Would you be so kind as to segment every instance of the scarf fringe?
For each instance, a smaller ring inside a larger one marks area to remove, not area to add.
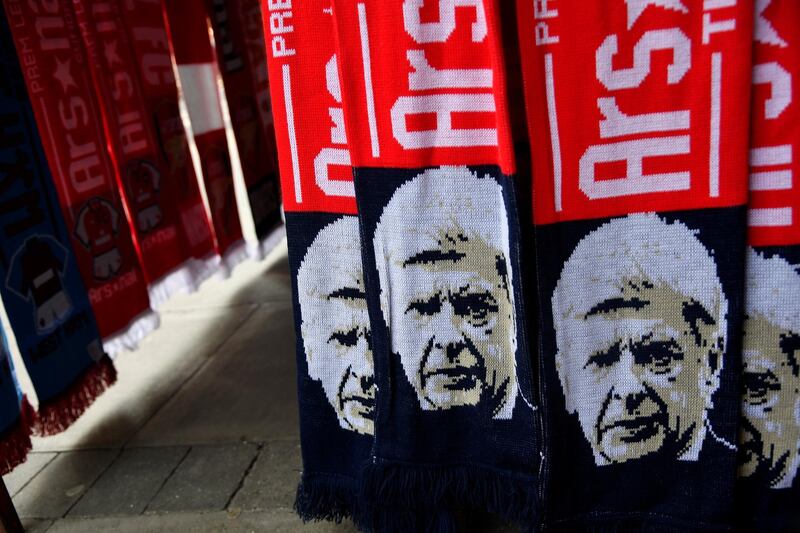
[[[457,530],[456,515],[448,511],[480,508],[498,516],[505,521],[529,528],[539,520],[538,485],[534,477],[515,474],[473,465],[414,466],[388,463],[372,463],[365,468],[361,495],[374,511],[371,520],[377,531],[399,531],[418,530],[444,533]]]
[[[189,294],[195,291],[199,284],[197,280],[197,269],[194,264],[194,260],[190,259],[163,276],[158,280],[149,285],[148,290],[152,309],[158,309],[171,298],[174,294]]]
[[[222,264],[220,270],[221,279],[227,279],[232,273],[235,267],[249,258],[249,256],[247,244],[243,239],[230,245],[226,251],[222,256]]]
[[[297,491],[293,508],[303,522],[316,521],[329,521],[339,524],[346,519],[351,519],[362,530],[367,531],[362,519],[363,515],[359,503],[357,482],[346,477],[326,474],[314,474],[303,472]]]
[[[88,407],[110,386],[116,381],[117,376],[116,371],[109,357],[105,356],[89,367],[72,385],[64,391],[40,404],[33,430],[33,435],[44,436],[53,435],[64,431],[83,414]]]
[[[256,241],[252,241],[248,240],[246,243],[246,250],[248,259],[256,262],[261,261],[264,257],[261,250],[260,243]]]
[[[219,276],[219,272],[221,268],[221,259],[219,255],[215,253],[212,253],[203,258],[194,258],[192,261],[192,270],[195,283],[198,288],[207,280]]]
[[[248,259],[255,261],[260,261],[266,258],[281,242],[285,236],[285,226],[282,224],[273,229],[268,235],[261,240],[252,241],[248,240],[246,245],[247,249]]]
[[[149,308],[130,322],[127,328],[121,331],[103,339],[103,347],[105,352],[113,359],[117,355],[124,350],[134,351],[138,346],[139,342],[160,326],[160,319],[159,315]]]
[[[472,532],[473,528],[467,527],[459,528],[459,523],[454,515],[447,509],[442,508],[434,509],[419,508],[413,509],[397,509],[385,508],[375,514],[371,517],[373,531],[383,533],[404,533],[409,532],[432,533],[457,533],[464,530]]]
[[[261,258],[266,258],[283,240],[286,236],[286,230],[285,225],[282,224],[277,227],[267,236],[260,242],[260,248]]]
[[[20,415],[13,425],[0,435],[0,476],[4,475],[10,472],[18,465],[25,462],[28,453],[32,447],[30,437],[37,418],[36,413],[24,394],[21,400],[20,411]]]

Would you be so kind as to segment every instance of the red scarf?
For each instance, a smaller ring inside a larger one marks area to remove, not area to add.
[[[270,236],[280,222],[277,152],[266,71],[265,46],[261,24],[261,14],[258,0],[206,0],[206,5],[214,31],[217,58],[225,88],[226,97],[241,164],[256,236],[264,249],[258,252],[268,252],[269,243],[277,242]]]
[[[546,412],[547,518],[555,528],[605,530],[730,526],[734,483],[742,313],[748,124],[749,81],[752,2],[667,0],[562,0],[558,2],[516,1],[533,171],[533,217],[525,225],[535,233],[536,263],[527,276],[539,294],[540,372]]]
[[[333,0],[344,120],[351,155],[362,241],[366,298],[370,313],[377,392],[374,445],[370,464],[365,468],[363,483],[375,530],[445,530],[463,506],[474,506],[527,525],[534,520],[538,505],[537,483],[541,429],[534,395],[522,302],[518,223],[514,187],[515,166],[507,104],[499,0],[386,2],[381,0]],[[290,12],[270,20],[273,46],[293,46]],[[346,183],[325,172],[316,183],[329,192],[345,189]]]
[[[797,409],[800,402],[800,273],[800,187],[797,182],[800,177],[800,9],[800,3],[792,0],[759,0],[756,4],[753,58],[750,154],[750,197],[743,356],[742,365],[742,397],[739,442],[739,466],[737,505],[743,529],[782,530],[797,524],[797,504],[800,499],[800,422]]]
[[[192,130],[202,166],[203,178],[218,249],[228,271],[247,256],[237,208],[230,155],[224,127],[220,96],[217,85],[218,69],[211,44],[208,23],[204,9],[189,0],[169,0],[163,4],[182,88],[190,118]]]
[[[157,318],[150,310],[145,280],[131,236],[131,231],[118,193],[116,170],[108,154],[100,104],[92,90],[93,85],[80,35],[70,1],[44,2],[27,2],[7,0],[5,5],[47,157],[52,170],[67,225],[72,228],[73,245],[83,280],[87,287],[106,351],[112,355],[124,347],[131,347],[158,324]]]
[[[76,0],[75,10],[87,48],[96,91],[101,101],[111,152],[118,170],[119,186],[133,232],[133,236],[148,283],[152,306],[157,307],[176,292],[191,292],[196,286],[195,271],[190,238],[181,223],[181,212],[176,207],[182,194],[180,180],[171,179],[169,162],[158,145],[153,110],[148,107],[143,95],[135,54],[125,29],[118,4],[112,0],[87,2]]]
[[[191,159],[189,145],[179,108],[179,95],[173,68],[169,41],[160,0],[115,0],[120,7],[128,39],[134,51],[142,95],[153,122],[153,129],[161,156],[166,165],[164,182],[166,187],[174,187],[173,201],[179,214],[182,239],[194,260],[194,282],[198,284],[218,271],[219,258],[216,254],[213,231]]]

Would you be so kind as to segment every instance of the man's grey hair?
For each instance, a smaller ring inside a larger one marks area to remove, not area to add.
[[[728,303],[718,276],[715,262],[708,250],[696,237],[696,233],[680,222],[668,223],[653,213],[631,215],[609,221],[583,238],[577,245],[564,266],[552,297],[552,308],[559,359],[572,345],[582,340],[567,338],[565,328],[559,326],[566,320],[579,319],[601,302],[620,297],[620,289],[630,281],[640,279],[658,286],[665,286],[686,297],[687,302],[698,302],[717,326],[713,338],[705,339],[719,356],[727,340],[727,317]],[[722,358],[716,357],[720,366]]]
[[[748,247],[746,271],[745,306],[747,316],[759,315],[782,329],[789,330],[796,333],[800,333],[800,275],[795,268],[784,259],[778,256],[768,257]]]
[[[376,264],[379,276],[381,308],[387,325],[391,328],[391,316],[389,292],[402,284],[415,283],[407,277],[392,277],[391,266],[402,267],[407,260],[419,251],[440,248],[441,230],[457,230],[468,239],[479,239],[502,254],[509,297],[513,307],[514,302],[510,253],[509,222],[501,186],[490,176],[481,177],[465,166],[444,166],[426,170],[402,185],[396,190],[383,212],[377,225],[373,241]]]
[[[330,223],[319,232],[308,249],[298,269],[297,280],[298,299],[301,313],[301,334],[304,342],[309,374],[314,379],[322,380],[330,364],[326,362],[330,354],[327,339],[320,336],[320,332],[331,332],[343,318],[334,314],[326,303],[334,292],[345,287],[360,287],[363,292],[363,271],[361,261],[360,241],[357,216],[345,216]]]

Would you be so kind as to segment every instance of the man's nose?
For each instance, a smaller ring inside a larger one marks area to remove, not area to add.
[[[625,399],[625,405],[626,411],[630,414],[635,414],[647,397],[646,393],[642,392],[636,392],[638,393],[629,394]]]
[[[644,387],[639,376],[636,371],[636,367],[634,359],[628,348],[626,346],[622,351],[619,361],[614,364],[614,370],[609,376],[612,381],[615,399],[621,400],[640,393],[644,392]]]
[[[357,343],[349,349],[348,357],[349,363],[356,373],[360,375],[370,374],[373,372],[374,362],[371,343],[366,335],[359,335]]]
[[[447,360],[450,364],[458,361],[462,352],[467,348],[463,340],[459,340],[459,341],[452,343],[447,344],[443,349],[444,349]]]
[[[434,336],[434,344],[436,348],[443,350],[449,345],[458,343],[463,341],[463,334],[456,325],[454,318],[454,310],[452,306],[449,302],[444,302],[440,311],[429,325]]]

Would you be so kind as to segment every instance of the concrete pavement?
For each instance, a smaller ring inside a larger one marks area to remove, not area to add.
[[[20,516],[29,531],[54,533],[71,532],[263,531],[278,532],[298,531],[344,533],[355,530],[351,524],[303,524],[290,510],[301,466],[300,460],[289,271],[284,241],[266,260],[241,264],[228,281],[208,280],[196,294],[176,296],[161,309],[162,326],[142,342],[137,352],[122,353],[115,361],[120,379],[68,431],[53,437],[34,439],[34,448],[27,461],[4,478]]]

